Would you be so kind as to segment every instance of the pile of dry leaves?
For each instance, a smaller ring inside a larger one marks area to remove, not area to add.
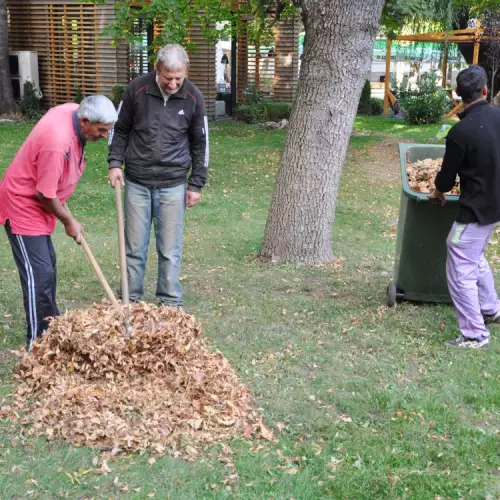
[[[75,310],[53,320],[50,327],[32,353],[20,359],[16,375],[20,382],[13,396],[13,405],[7,410],[11,418],[29,426],[29,433],[102,449],[153,450],[160,452],[166,450],[175,455],[196,455],[196,445],[222,442],[236,435],[272,438],[271,433],[263,426],[260,416],[249,408],[251,397],[224,356],[208,349],[199,325],[193,317],[175,309],[161,308],[143,303],[132,306],[130,317],[134,333],[130,339],[125,339],[122,314],[105,302],[87,310]]]
[[[420,160],[412,163],[408,162],[407,165],[407,172],[409,185],[412,190],[424,193],[429,193],[434,190],[436,176],[442,166],[443,158],[433,159],[428,159]],[[455,185],[450,192],[445,194],[456,195],[460,195],[459,178],[457,177]]]

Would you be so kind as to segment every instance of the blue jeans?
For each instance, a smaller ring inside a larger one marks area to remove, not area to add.
[[[125,188],[125,239],[130,300],[139,300],[143,295],[144,291],[143,287],[149,241],[150,242],[151,224],[154,220],[154,225],[158,258],[158,276],[156,292],[156,296],[163,304],[171,306],[182,306],[182,290],[179,279],[181,270],[183,230],[183,223],[185,208],[185,184],[169,188],[149,188],[127,180]]]

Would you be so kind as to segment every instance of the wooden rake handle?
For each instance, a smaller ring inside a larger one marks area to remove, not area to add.
[[[121,309],[121,307],[113,292],[103,274],[86,241],[82,233],[81,236],[80,243],[85,253],[94,269],[95,272],[109,299],[116,308]],[[65,207],[71,216],[71,213],[68,206],[65,203]]]
[[[121,309],[120,305],[117,299],[109,285],[101,270],[88,245],[83,235],[81,235],[81,245],[90,262],[93,267],[96,274],[108,297],[112,303],[117,309]]]
[[[115,183],[115,194],[117,218],[118,239],[119,255],[119,263],[121,275],[121,288],[122,302],[125,306],[129,304],[129,292],[127,271],[125,243],[124,222],[121,189],[121,184],[118,179]]]

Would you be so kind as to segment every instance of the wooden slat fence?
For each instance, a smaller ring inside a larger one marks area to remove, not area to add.
[[[101,35],[101,31],[114,17],[113,3],[109,1],[103,5],[95,5],[56,0],[8,0],[9,22],[9,49],[15,50],[37,51],[38,57],[40,87],[43,94],[41,105],[45,108],[73,100],[79,87],[84,95],[96,93],[108,94],[112,87],[118,83],[127,83],[127,49],[125,45],[113,47],[108,38]]]

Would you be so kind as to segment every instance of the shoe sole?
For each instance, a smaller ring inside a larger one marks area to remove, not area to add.
[[[484,349],[488,347],[489,346],[489,342],[481,344],[482,345],[477,345],[477,343],[471,343],[464,345],[460,345],[450,344],[445,342],[444,345],[447,347],[453,348],[470,349]]]

